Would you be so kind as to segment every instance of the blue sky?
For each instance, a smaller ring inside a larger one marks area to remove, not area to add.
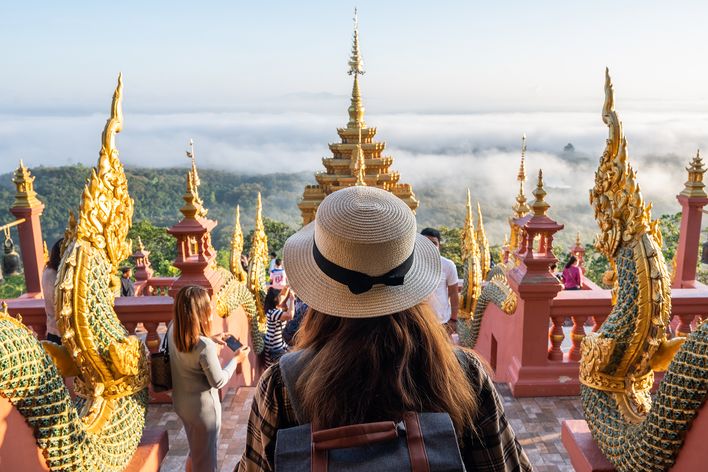
[[[413,1],[359,1],[361,46],[367,72],[361,82],[368,125],[378,127],[377,139],[385,142],[404,183],[438,185],[462,211],[466,187],[494,214],[507,215],[517,189],[515,179],[521,134],[528,134],[528,174],[542,167],[554,213],[594,229],[587,193],[608,132],[600,117],[604,94],[604,67],[609,65],[615,86],[616,102],[645,198],[654,202],[657,214],[678,210],[674,196],[683,186],[686,165],[698,147],[708,149],[708,2],[672,1]],[[221,2],[144,1],[98,2],[24,0],[4,3],[0,9],[0,174],[14,169],[19,159],[32,166],[95,163],[118,71],[124,72],[124,129],[117,140],[123,162],[129,166],[188,166],[183,152],[189,139],[194,138],[199,166],[255,173],[321,170],[321,158],[330,154],[328,143],[337,141],[336,127],[346,125],[352,79],[346,73],[351,44],[353,3],[301,1]],[[489,221],[489,233],[501,239],[506,217]],[[579,152],[571,157],[559,152],[571,141]]]
[[[39,1],[6,2],[0,15],[0,43],[4,45],[0,78],[0,111],[71,110],[102,109],[119,70],[124,72],[126,84],[126,110],[157,112],[187,110],[335,109],[330,102],[349,93],[350,81],[345,73],[351,33],[353,3],[300,1],[227,2],[135,1],[111,2]],[[594,110],[602,94],[602,72],[608,64],[628,108],[703,110],[708,104],[707,69],[704,58],[708,35],[706,2],[610,1],[576,2],[559,1],[525,2],[419,1],[393,2],[359,1],[362,46],[367,72],[362,85],[369,106],[381,112],[429,112]]]

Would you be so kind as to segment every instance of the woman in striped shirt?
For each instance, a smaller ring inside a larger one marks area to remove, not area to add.
[[[279,290],[272,288],[269,288],[264,301],[264,308],[266,311],[266,333],[264,338],[265,348],[265,366],[267,367],[274,363],[288,350],[288,346],[283,339],[283,331],[286,321],[292,318],[287,303],[289,296],[289,287]]]

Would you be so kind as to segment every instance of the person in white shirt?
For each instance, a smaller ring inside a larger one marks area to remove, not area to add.
[[[278,258],[279,259],[275,259],[275,264],[274,268],[270,270],[270,277],[271,287],[275,290],[279,291],[283,289],[288,285],[287,276],[284,269],[282,265],[282,260]]]
[[[277,256],[275,252],[271,252],[270,255],[271,260],[270,261],[269,266],[269,270],[268,268],[269,274],[275,268],[276,262],[276,258]]]
[[[46,339],[57,344],[62,344],[61,335],[58,329],[55,313],[55,286],[57,277],[57,273],[61,258],[61,249],[63,238],[55,242],[51,251],[50,257],[44,269],[41,282],[44,299],[46,318]]]
[[[428,297],[427,301],[436,314],[441,324],[444,324],[450,334],[456,332],[459,306],[459,294],[457,268],[451,260],[446,258],[441,255],[441,272],[439,284],[433,293]],[[439,250],[441,241],[441,236],[439,231],[433,228],[426,228],[421,231],[421,235],[427,237]]]

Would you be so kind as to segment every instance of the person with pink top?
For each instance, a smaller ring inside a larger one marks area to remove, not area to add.
[[[576,257],[571,255],[568,261],[565,266],[563,273],[563,281],[565,290],[578,290],[582,289],[582,273],[578,265],[578,261]]]

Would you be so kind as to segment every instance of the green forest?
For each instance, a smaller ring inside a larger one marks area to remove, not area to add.
[[[201,183],[200,194],[209,212],[208,217],[220,221],[211,237],[218,252],[218,263],[228,267],[228,250],[234,222],[236,204],[241,206],[241,223],[245,236],[245,252],[249,247],[254,222],[257,193],[262,192],[264,221],[271,251],[279,253],[285,240],[300,227],[300,213],[297,205],[305,185],[312,182],[312,173],[248,175],[206,169],[200,171]],[[174,275],[178,272],[171,264],[176,254],[174,239],[164,230],[179,221],[186,183],[186,168],[161,169],[127,168],[126,173],[131,194],[135,201],[134,223],[128,237],[136,241],[139,235],[147,250],[151,251],[150,259],[157,275]],[[83,165],[58,167],[39,167],[31,169],[35,179],[35,189],[46,206],[41,219],[43,236],[49,246],[64,234],[69,210],[77,210],[83,188],[91,169]],[[441,230],[443,237],[442,254],[456,262],[461,273],[460,248],[460,228],[453,225],[457,220],[451,208],[445,207],[444,202],[432,201],[427,206],[440,210],[432,221],[420,221],[425,218],[419,215],[419,224],[435,226]],[[661,227],[664,243],[664,254],[667,262],[672,261],[678,239],[679,214],[661,216]],[[15,189],[11,174],[0,175],[0,225],[15,219],[8,211],[14,200]],[[585,244],[586,275],[599,285],[603,274],[608,268],[608,261],[589,244]],[[12,277],[0,285],[0,298],[8,298],[24,288],[21,278]],[[557,240],[554,248],[561,265],[567,260],[570,249]],[[501,248],[497,245],[492,247],[493,259],[499,260]],[[420,193],[425,194],[427,200],[435,200],[435,195],[423,188]],[[446,226],[432,223],[441,219],[453,223]]]

